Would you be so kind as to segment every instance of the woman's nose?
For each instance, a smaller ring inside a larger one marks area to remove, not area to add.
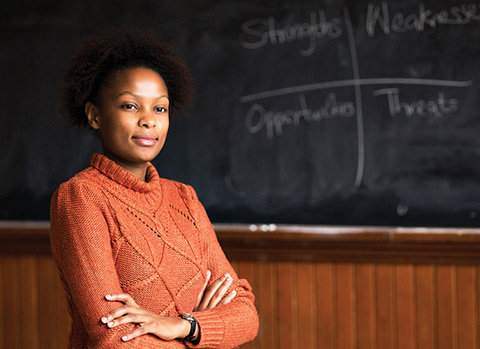
[[[155,127],[155,117],[149,113],[143,113],[140,119],[139,120],[139,124],[141,127],[150,128]]]

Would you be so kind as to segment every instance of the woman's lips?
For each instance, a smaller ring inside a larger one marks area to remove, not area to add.
[[[157,143],[158,139],[153,135],[147,134],[143,134],[141,135],[136,135],[132,137],[133,141],[137,144],[143,146],[153,146]]]

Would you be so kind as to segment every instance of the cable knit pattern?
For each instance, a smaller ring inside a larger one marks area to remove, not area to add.
[[[91,166],[61,185],[52,198],[51,213],[51,247],[65,287],[73,321],[70,337],[70,348],[231,348],[253,339],[258,331],[258,319],[250,286],[246,280],[239,280],[220,247],[208,217],[193,188],[184,184],[160,178],[153,165],[148,163],[146,182],[140,180],[103,155],[95,153],[92,157]],[[126,343],[121,341],[121,336],[133,330],[134,324],[123,325],[110,329],[100,322],[102,316],[120,305],[103,299],[106,294],[129,293],[140,306],[163,316],[177,316],[184,312],[192,312],[198,295],[205,280],[207,270],[211,271],[213,281],[228,272],[233,276],[233,281],[230,291],[235,289],[237,294],[231,303],[217,307],[209,311],[192,313],[197,318],[201,331],[200,341],[195,345],[177,340],[164,341],[153,335],[144,335]]]

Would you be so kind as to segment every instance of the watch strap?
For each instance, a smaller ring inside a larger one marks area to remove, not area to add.
[[[185,337],[184,336],[183,340],[190,341],[195,337],[195,333],[197,324],[197,322],[194,316],[188,313],[184,313],[180,316],[184,319],[190,322],[191,326],[189,334]]]

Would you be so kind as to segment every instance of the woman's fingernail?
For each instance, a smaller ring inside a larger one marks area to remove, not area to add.
[[[112,298],[112,296],[108,294],[108,295],[105,296],[105,298],[110,299]]]
[[[114,323],[112,322],[110,322],[106,325],[108,325],[108,327],[113,327]]]
[[[101,320],[103,323],[107,323],[107,317],[102,317]]]
[[[123,336],[122,339],[123,341],[127,341],[128,337],[127,336]]]

